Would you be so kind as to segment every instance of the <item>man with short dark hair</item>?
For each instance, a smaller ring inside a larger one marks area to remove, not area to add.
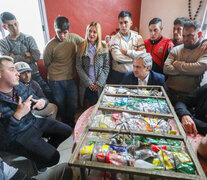
[[[183,17],[179,17],[175,19],[174,22],[173,33],[173,37],[172,41],[175,47],[176,46],[183,44],[183,35],[182,37],[183,33],[183,27],[185,22],[189,20],[188,18]]]
[[[142,38],[137,32],[130,30],[130,29],[132,25],[131,13],[127,11],[121,11],[119,15],[118,14],[119,26],[120,29],[118,33],[111,38],[110,44],[112,57],[113,57],[112,62],[112,68],[110,74],[110,83],[115,84],[120,84],[124,77],[125,73],[133,70],[133,58],[138,54],[145,52],[144,42]]]
[[[44,92],[50,100],[52,100],[51,91],[49,87],[45,81],[41,78],[37,65],[38,60],[39,62],[40,56],[40,52],[38,48],[34,38],[31,36],[23,33],[19,31],[19,23],[16,18],[12,13],[8,12],[3,12],[1,15],[1,21],[2,19],[4,29],[8,30],[9,31],[9,35],[4,38],[0,40],[0,55],[5,55],[10,56],[14,59],[14,63],[22,61],[28,63],[33,71],[32,72],[32,79],[33,79],[39,83]]]
[[[173,47],[173,44],[171,40],[166,38],[162,36],[162,31],[163,29],[162,24],[162,20],[159,18],[154,18],[149,22],[149,26],[150,38],[144,41],[146,49],[146,51],[152,55],[153,62],[152,69],[153,71],[164,74],[163,73],[163,69],[164,63],[170,51]]]
[[[78,100],[78,96],[77,87],[74,80],[75,72],[75,62],[77,46],[83,39],[79,36],[75,34],[69,32],[70,24],[67,18],[63,16],[58,16],[55,20],[54,24],[54,28],[57,35],[51,39],[46,46],[43,55],[44,64],[48,69],[48,79],[49,85],[52,91],[55,102],[58,106],[58,108],[61,118],[62,122],[66,123],[73,127],[75,126],[75,121],[74,123],[75,118],[74,116],[76,112]]]
[[[188,21],[184,24],[183,35],[183,44],[175,47],[171,51],[164,65],[164,73],[169,76],[166,82],[171,98],[173,104],[178,101],[183,101],[181,100],[190,94],[188,93],[200,86],[200,83],[202,79],[202,76],[207,69],[207,55],[201,55],[201,41],[202,33],[200,29],[201,25],[198,21]]]
[[[40,110],[44,109],[48,103],[47,99],[43,98],[40,99],[36,96],[27,88],[23,84],[19,82],[19,74],[15,68],[12,57],[7,56],[2,56],[0,59],[0,121],[1,127],[0,146],[0,150],[12,153],[17,155],[24,156],[36,163],[38,169],[53,166],[59,162],[60,155],[56,148],[58,147],[61,142],[62,142],[71,135],[72,131],[71,127],[65,124],[48,117],[40,118],[35,117],[31,112],[32,109]],[[44,137],[49,138],[48,142],[46,142],[41,138]]]
[[[44,98],[46,97],[39,84],[31,78],[31,74],[32,70],[29,65],[25,62],[17,62],[16,64],[15,62],[15,67],[19,73],[20,74],[19,77],[21,82],[29,89],[38,97],[40,98]],[[52,103],[48,103],[48,105],[42,110],[33,110],[32,113],[36,116],[45,116],[50,117],[56,119],[57,111],[57,107],[56,105]]]
[[[167,89],[165,82],[165,78],[163,74],[157,73],[152,70],[151,71],[152,63],[152,58],[150,54],[151,53],[143,53],[136,57],[133,62],[133,72],[129,72],[125,75],[123,80],[121,84],[132,85],[158,85],[163,86],[166,91]]]

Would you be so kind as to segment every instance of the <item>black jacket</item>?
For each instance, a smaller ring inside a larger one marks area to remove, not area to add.
[[[156,85],[163,86],[163,87],[167,93],[168,89],[165,83],[165,76],[162,74],[155,72],[152,70],[150,70],[149,73],[148,85]],[[131,72],[127,72],[124,77],[122,82],[121,83],[121,84],[128,85],[138,85],[138,78],[135,77],[133,71]]]
[[[20,120],[17,120],[13,115],[16,111],[18,106],[17,102],[10,100],[4,94],[0,92],[0,118],[1,128],[3,125],[4,130],[5,131],[1,132],[0,141],[2,140],[2,143],[10,141],[8,140],[13,137],[19,133],[26,130],[34,124],[37,118],[31,113],[31,111]],[[23,84],[21,82],[19,85],[13,88],[13,89],[17,94],[17,96],[21,96],[23,102],[32,94],[34,99],[40,99],[35,95],[34,95],[32,91]]]
[[[184,102],[180,102],[176,103],[175,108],[175,110],[179,118],[180,118],[184,115],[189,115],[193,118],[194,118],[198,119],[207,123],[207,84],[205,84],[205,85],[199,88],[198,88],[191,93],[190,92],[190,96],[186,98],[186,99],[182,101]]]

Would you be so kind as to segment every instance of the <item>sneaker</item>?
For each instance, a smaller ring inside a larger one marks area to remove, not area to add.
[[[43,168],[42,168],[38,170],[38,175],[41,174],[47,170],[47,167]]]

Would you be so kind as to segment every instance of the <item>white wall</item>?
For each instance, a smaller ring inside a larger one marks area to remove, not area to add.
[[[188,0],[142,0],[141,7],[141,14],[140,25],[139,34],[141,34],[143,38],[144,39],[145,39],[149,38],[148,25],[149,22],[152,18],[157,17],[161,18],[163,22],[163,35],[168,38],[172,38],[173,22],[177,17],[189,17],[188,12]],[[196,19],[202,22],[203,17],[206,6],[206,0],[203,0],[202,6]],[[198,7],[200,0],[191,0],[192,4],[192,13],[193,17]]]

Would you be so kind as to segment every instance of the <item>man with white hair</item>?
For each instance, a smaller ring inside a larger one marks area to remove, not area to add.
[[[133,85],[158,85],[163,86],[166,91],[167,89],[165,82],[165,78],[164,75],[153,71],[152,69],[151,71],[152,63],[152,56],[149,54],[151,53],[142,53],[134,59],[133,64],[133,71],[126,73],[122,82],[122,84]]]

